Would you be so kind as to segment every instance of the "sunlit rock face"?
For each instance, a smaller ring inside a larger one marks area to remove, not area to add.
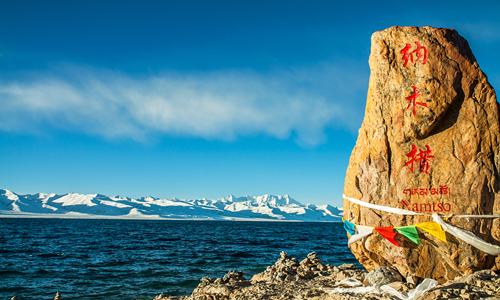
[[[365,115],[355,148],[352,153],[346,175],[344,190],[345,196],[376,204],[430,214],[451,215],[475,215],[500,214],[499,187],[499,118],[496,94],[478,65],[467,41],[454,30],[428,27],[392,27],[373,34],[369,62],[371,70]],[[403,236],[396,236],[402,247],[397,247],[378,234],[373,234],[351,245],[350,249],[361,263],[370,271],[381,266],[395,266],[404,277],[413,276],[432,278],[442,282],[478,270],[500,266],[500,259],[495,263],[495,258],[448,234],[446,243],[423,231],[419,231],[422,245],[415,244]],[[407,216],[370,209],[344,200],[345,217],[356,224],[368,226],[403,226],[432,221],[430,216]],[[450,219],[451,224],[470,231],[490,243],[500,244],[499,219],[455,218]]]

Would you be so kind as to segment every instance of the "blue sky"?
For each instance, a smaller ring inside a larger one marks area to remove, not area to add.
[[[164,198],[217,198],[232,195],[288,194],[299,202],[340,206],[345,172],[363,118],[369,77],[368,61],[371,33],[393,26],[428,26],[454,28],[467,39],[479,64],[496,90],[500,89],[500,1],[356,1],[102,1],[84,1],[4,1],[0,14],[0,187],[21,194],[41,192],[62,194],[70,192],[128,196],[135,198],[149,195]]]

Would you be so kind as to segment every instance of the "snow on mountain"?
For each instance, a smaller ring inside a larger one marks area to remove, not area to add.
[[[190,200],[173,198],[169,199],[160,199],[149,196],[136,199],[118,196],[110,197],[98,194],[83,194],[71,193],[64,195],[49,194],[19,195],[8,190],[0,189],[0,217],[61,217],[84,218],[122,218],[145,219],[187,219],[210,220],[255,220],[312,221],[341,221],[342,215],[342,208],[338,208],[328,205],[316,205],[310,204],[304,205],[286,195],[280,196],[266,195],[254,197],[249,195],[242,197],[229,196],[215,200],[203,199]]]

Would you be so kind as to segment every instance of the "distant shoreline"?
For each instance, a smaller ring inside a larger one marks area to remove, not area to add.
[[[54,214],[19,213],[19,212],[0,211],[0,218],[19,219],[64,219],[79,220],[77,219],[86,220],[135,220],[168,221],[218,221],[225,222],[229,221],[242,222],[248,221],[249,222],[276,222],[299,223],[342,223],[341,219],[338,221],[292,220],[282,220],[258,218],[230,218],[222,219],[200,218],[169,218],[154,216],[150,217],[122,216],[112,216],[94,215],[71,213],[62,215]]]

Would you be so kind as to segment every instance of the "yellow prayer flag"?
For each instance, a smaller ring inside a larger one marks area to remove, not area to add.
[[[433,221],[429,222],[427,222],[416,224],[415,226],[420,228],[426,231],[441,240],[446,243],[447,242],[445,232],[439,224]]]

